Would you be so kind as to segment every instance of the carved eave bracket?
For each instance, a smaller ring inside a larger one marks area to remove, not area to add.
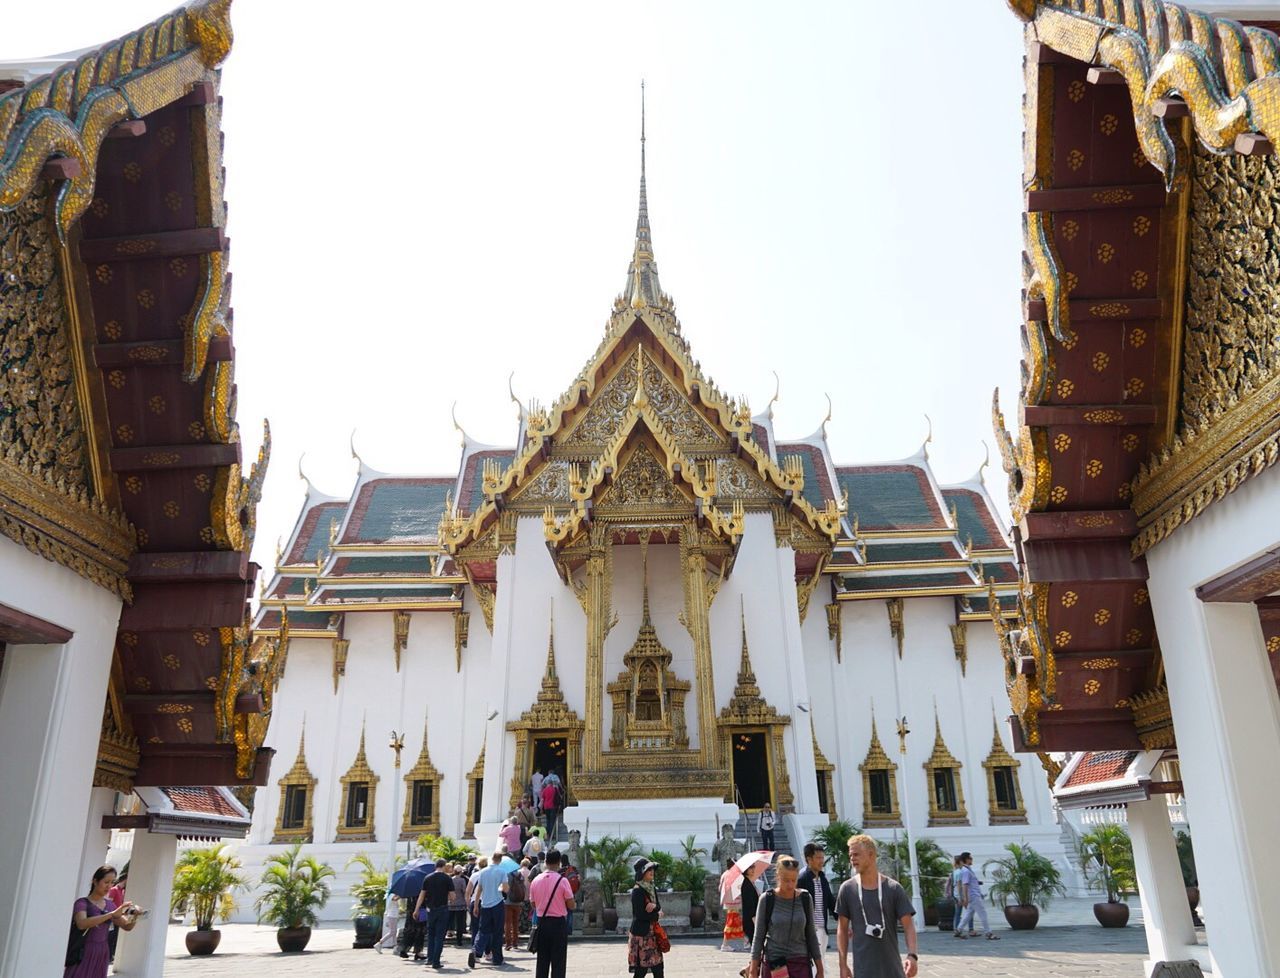
[[[409,612],[397,609],[393,614],[393,626],[394,630],[393,643],[396,673],[400,671],[402,654],[407,646],[411,616]]]
[[[468,644],[470,613],[456,609],[453,613],[455,654],[455,672],[461,673],[462,651]]]
[[[842,662],[842,617],[840,604],[837,600],[824,605],[827,617],[828,631],[829,638],[834,644],[837,663]]]
[[[959,621],[949,626],[955,656],[960,665],[962,676],[966,675],[967,663],[967,622]]]
[[[1167,686],[1162,685],[1154,689],[1135,695],[1130,702],[1139,739],[1144,749],[1151,750],[1177,748],[1172,714]]]
[[[886,599],[886,605],[891,636],[896,640],[898,657],[902,658],[903,654],[904,638],[905,631],[904,626],[904,599],[899,597]]]
[[[332,641],[333,661],[332,674],[334,693],[338,693],[339,679],[345,675],[349,647],[350,641],[336,636]]]

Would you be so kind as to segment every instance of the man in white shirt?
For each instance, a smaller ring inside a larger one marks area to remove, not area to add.
[[[531,785],[535,810],[541,815],[541,791],[544,779],[544,777],[539,767],[534,772],[531,779]]]

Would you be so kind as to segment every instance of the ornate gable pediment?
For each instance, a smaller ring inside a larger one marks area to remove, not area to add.
[[[668,516],[679,510],[693,510],[693,499],[671,479],[665,468],[657,459],[645,441],[640,441],[632,452],[611,484],[599,498],[596,508],[603,514],[615,510],[624,510],[630,513],[651,512],[659,516]]]

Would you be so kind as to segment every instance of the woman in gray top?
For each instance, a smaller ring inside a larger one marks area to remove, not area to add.
[[[780,855],[776,861],[777,885],[761,898],[757,911],[748,978],[767,978],[815,978],[824,978],[822,951],[814,926],[812,898],[806,890],[798,889],[799,861],[792,856]],[[762,970],[761,961],[766,961],[767,968]]]

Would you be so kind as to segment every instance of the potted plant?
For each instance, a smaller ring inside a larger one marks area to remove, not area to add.
[[[1001,858],[988,860],[983,865],[984,874],[990,869],[991,884],[989,898],[993,905],[1002,905],[1005,917],[1013,930],[1032,930],[1038,922],[1040,906],[1047,907],[1052,897],[1067,895],[1060,871],[1052,861],[1028,845],[1008,843],[1004,848],[1008,855]]]
[[[688,890],[691,895],[690,928],[701,928],[705,925],[706,910],[704,902],[705,883],[708,873],[702,860],[707,854],[707,850],[696,845],[695,836],[689,835],[682,841],[683,855],[676,860],[672,873],[672,883],[674,888],[681,891]]]
[[[284,851],[268,858],[259,884],[264,888],[255,904],[259,922],[277,926],[277,942],[283,952],[303,951],[310,940],[311,927],[318,924],[316,911],[324,907],[330,896],[329,879],[336,875],[333,868],[309,855],[300,855],[301,843],[297,843]]]
[[[380,940],[388,883],[388,873],[377,869],[367,854],[361,853],[354,856],[347,864],[346,869],[358,864],[361,871],[360,880],[350,887],[350,894],[356,899],[352,909],[355,931],[354,948],[371,948]]]
[[[920,875],[924,910],[924,922],[926,926],[937,926],[941,918],[941,910],[939,904],[942,900],[944,882],[952,870],[952,861],[932,839],[926,837],[916,840],[915,845],[918,870]],[[881,848],[885,861],[892,869],[891,874],[900,881],[909,897],[913,895],[913,885],[910,875],[909,837],[882,844]]]
[[[861,830],[851,822],[844,820],[837,820],[826,825],[813,835],[813,841],[823,846],[833,877],[834,888],[838,889],[839,884],[850,877],[850,864],[847,849],[847,842],[850,837],[859,834]]]
[[[438,859],[443,857],[447,862],[458,863],[465,863],[470,856],[478,855],[478,850],[458,842],[454,838],[444,835],[433,835],[425,832],[417,838],[416,844],[422,853]]]
[[[629,889],[634,877],[630,860],[639,854],[639,840],[631,835],[623,837],[604,835],[598,841],[585,843],[586,867],[592,869],[600,880],[604,905],[602,915],[603,925],[606,932],[616,931],[618,920],[615,900],[618,892],[624,887]]]
[[[1202,922],[1198,914],[1198,908],[1200,900],[1200,892],[1198,888],[1198,877],[1196,869],[1192,842],[1189,832],[1185,830],[1179,830],[1175,837],[1178,856],[1194,926],[1201,926]]]
[[[189,849],[183,852],[175,867],[171,899],[171,912],[190,903],[195,929],[186,935],[186,946],[191,955],[211,955],[220,943],[221,931],[212,928],[215,919],[225,921],[236,908],[233,893],[247,886],[247,878],[238,872],[242,863],[228,851],[225,844],[220,843],[211,847]]]
[[[1128,833],[1123,827],[1113,824],[1100,824],[1080,838],[1078,849],[1082,869],[1089,883],[1105,891],[1107,895],[1107,902],[1094,904],[1095,917],[1103,927],[1124,927],[1128,922],[1129,906],[1120,899],[1121,894],[1136,891],[1136,880],[1131,843]]]
[[[673,885],[673,878],[676,860],[672,854],[656,849],[646,853],[641,853],[647,858],[657,864],[655,869],[654,880],[655,889],[660,892],[668,892],[678,888]]]

